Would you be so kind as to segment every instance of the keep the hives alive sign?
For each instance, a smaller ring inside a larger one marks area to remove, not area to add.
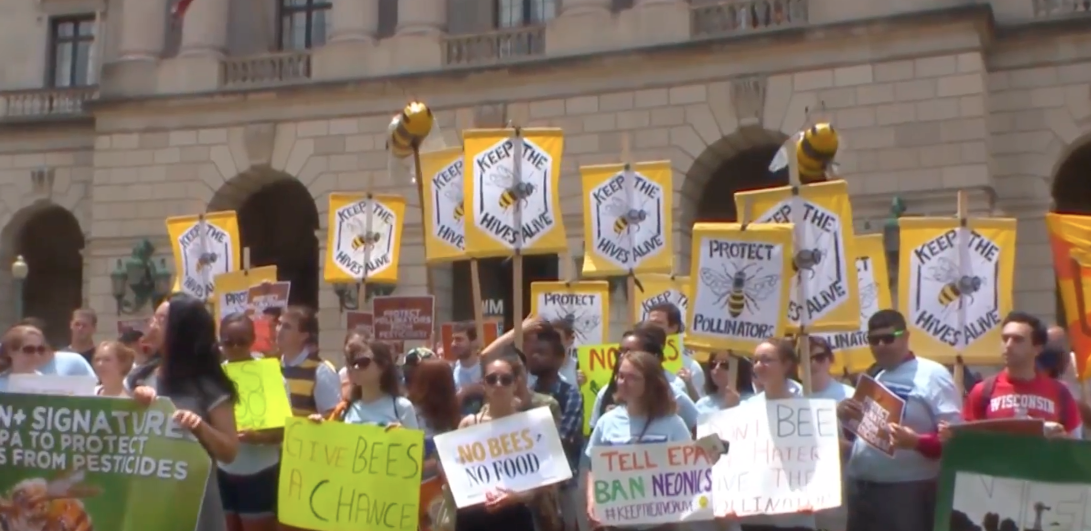
[[[0,409],[0,509],[0,522],[4,529],[49,530],[194,531],[210,471],[210,457],[189,432],[172,422],[173,405],[163,398],[146,409],[133,400],[11,394],[6,394]]]
[[[332,283],[352,283],[364,281],[375,283],[397,283],[401,240],[405,208],[405,199],[399,196],[352,193],[331,193],[330,198],[327,248],[324,272],[324,281]]]

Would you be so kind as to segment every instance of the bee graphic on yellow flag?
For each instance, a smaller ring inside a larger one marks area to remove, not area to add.
[[[8,493],[6,502],[0,499],[0,514],[5,515],[13,530],[68,531],[93,531],[92,521],[80,499],[98,496],[101,492],[99,488],[83,484],[86,474],[82,471],[67,471],[48,481],[43,478],[26,479],[16,484]]]
[[[837,176],[837,166],[834,160],[838,152],[840,140],[839,135],[830,123],[816,123],[795,136],[795,143],[798,170],[801,184],[811,184],[824,181]],[[769,166],[770,173],[777,177],[782,177],[784,181],[788,181],[788,156],[786,148],[782,146],[773,159]]]
[[[373,230],[369,231],[367,230],[364,222],[358,218],[352,218],[344,222],[354,235],[351,241],[351,248],[357,254],[362,253],[370,249],[372,251],[381,248],[380,244],[384,239],[382,233]]]
[[[499,206],[505,211],[509,210],[518,202],[522,208],[526,206],[530,197],[536,192],[536,187],[531,183],[525,181],[517,183],[514,182],[514,176],[511,170],[507,168],[498,166],[495,172],[489,175],[490,180],[492,185],[503,189],[499,199]]]
[[[642,206],[639,208],[632,208],[625,200],[615,195],[605,207],[606,212],[616,217],[613,227],[614,232],[620,237],[631,230],[638,231],[642,222],[646,221],[648,217],[648,213]]]
[[[777,291],[780,275],[775,274],[761,275],[763,270],[760,265],[752,263],[747,266],[730,271],[725,264],[722,273],[710,268],[702,268],[700,272],[700,279],[717,297],[713,304],[720,303],[727,307],[729,314],[734,318],[738,318],[745,311],[754,313],[760,310],[758,302],[766,300]]]
[[[453,217],[456,222],[461,222],[465,216],[464,195],[463,189],[461,181],[451,183],[444,194],[455,206],[453,213]]]
[[[941,256],[936,259],[938,264],[929,268],[928,275],[932,280],[944,283],[937,298],[939,304],[948,311],[957,300],[960,308],[965,304],[964,298],[968,298],[970,303],[973,304],[973,295],[981,289],[984,281],[983,277],[971,275],[961,275],[958,266],[946,257]]]
[[[203,251],[200,245],[193,245],[186,250],[190,260],[196,264],[196,272],[201,273],[208,269],[217,262],[219,257],[217,253],[209,251]]]

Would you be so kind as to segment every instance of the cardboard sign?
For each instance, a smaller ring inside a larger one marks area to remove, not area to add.
[[[1014,435],[1021,435],[1044,436],[1045,430],[1045,424],[1043,420],[1030,418],[1010,418],[1008,419],[991,419],[968,422],[950,426],[951,431],[956,434],[968,432],[983,432]]]
[[[853,399],[861,404],[864,416],[858,421],[849,423],[850,429],[868,444],[889,456],[893,456],[895,451],[889,440],[887,424],[900,422],[906,402],[876,380],[865,374],[860,377]]]
[[[441,325],[441,342],[444,359],[451,361],[457,359],[451,348],[453,340],[454,328],[459,323],[448,322]],[[484,330],[484,338],[480,338],[481,349],[490,344],[498,339],[502,332],[502,319],[485,319]],[[472,322],[467,323],[472,325]]]
[[[374,329],[375,339],[382,341],[399,341],[412,340],[425,341],[430,339],[433,333],[434,311],[434,296],[397,296],[377,297],[373,298]]]
[[[252,311],[256,314],[270,313],[269,310],[282,310],[288,306],[289,297],[291,284],[290,281],[280,281],[276,282],[264,283],[249,287],[248,292],[248,302]],[[279,311],[273,311],[273,313],[278,315]]]
[[[374,336],[373,321],[373,313],[362,311],[346,311],[346,326],[349,331],[358,330],[363,332],[369,337]]]
[[[676,523],[713,519],[712,488],[712,463],[705,452],[691,441],[596,447],[592,449],[591,464],[595,471],[593,487],[595,517],[601,524],[623,528],[636,525]],[[718,444],[719,440],[714,434],[711,438]]]

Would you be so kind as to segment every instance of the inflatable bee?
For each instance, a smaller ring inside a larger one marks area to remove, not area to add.
[[[423,102],[415,101],[409,103],[397,114],[393,118],[389,126],[387,146],[390,152],[395,158],[402,159],[412,156],[414,147],[419,147],[420,143],[431,133],[434,123],[434,118],[431,110]]]
[[[809,184],[826,181],[835,171],[834,159],[839,147],[839,135],[830,123],[816,123],[809,128],[797,134],[795,138],[797,165],[801,184]],[[781,147],[770,164],[769,171],[775,175],[783,174],[787,178],[788,164],[786,148]]]

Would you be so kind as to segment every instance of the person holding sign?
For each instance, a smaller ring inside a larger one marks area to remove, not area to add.
[[[124,388],[124,381],[125,377],[133,367],[136,352],[118,341],[102,341],[93,353],[91,361],[98,379],[101,383],[95,387],[95,395],[109,397],[129,397]]]
[[[351,335],[346,345],[346,364],[350,386],[348,398],[342,401],[329,416],[327,420],[335,420],[350,424],[370,424],[386,427],[404,427],[418,430],[418,420],[412,403],[400,394],[401,388],[393,352],[385,342],[364,342],[362,336]],[[316,421],[324,420],[321,415],[315,414],[309,417]]]
[[[133,375],[132,381],[137,385],[132,391],[133,398],[142,404],[149,405],[160,396],[170,399],[177,409],[172,419],[177,425],[193,434],[213,459],[230,464],[235,460],[239,444],[234,415],[234,405],[238,398],[234,383],[227,376],[220,363],[220,353],[216,345],[216,325],[203,300],[187,294],[176,294],[170,298],[168,307],[165,311],[164,343],[161,351],[162,363],[144,367]],[[226,523],[217,483],[210,474],[206,487],[197,528],[201,531],[226,531]]]
[[[0,374],[0,392],[6,391],[11,374],[40,374],[36,369],[40,366],[48,349],[45,345],[43,336],[32,327],[19,325],[11,328],[4,334],[0,351],[0,366],[7,366],[6,370]]]
[[[699,363],[690,355],[689,351],[682,349],[682,370],[678,372],[677,376],[685,385],[687,393],[692,400],[697,401],[702,397],[705,385],[705,375]],[[648,321],[662,327],[668,336],[682,333],[682,315],[679,307],[670,302],[661,302],[650,307],[647,311],[647,317]]]
[[[657,443],[692,440],[690,429],[676,413],[677,407],[674,397],[676,393],[667,381],[666,372],[662,366],[662,351],[650,352],[632,349],[621,354],[617,362],[616,383],[616,401],[618,405],[601,416],[595,424],[585,453],[588,459],[592,458],[595,448],[648,443]],[[592,528],[601,527],[595,516],[594,470],[590,469],[586,476],[587,515]]]
[[[419,523],[422,531],[430,531],[442,511],[451,509],[443,492],[445,480],[442,476],[434,439],[438,435],[456,430],[461,422],[462,417],[457,398],[451,365],[443,359],[434,357],[416,362],[412,378],[408,379],[408,397],[415,407],[418,423],[424,434],[424,441]]]
[[[235,461],[230,463],[218,462],[218,480],[221,498],[229,531],[273,531],[277,524],[276,518],[280,456],[280,445],[283,440],[284,428],[256,431],[242,431],[238,432],[239,448]],[[255,326],[250,317],[242,313],[233,313],[224,318],[220,326],[220,349],[226,364],[249,362],[263,357],[252,352],[255,339]]]
[[[703,390],[705,395],[694,404],[700,414],[704,415],[739,405],[744,398],[748,398],[753,395],[751,384],[751,367],[749,362],[740,359],[735,385],[731,386],[729,366],[733,355],[727,351],[718,351],[711,354],[708,363],[708,373]]]

